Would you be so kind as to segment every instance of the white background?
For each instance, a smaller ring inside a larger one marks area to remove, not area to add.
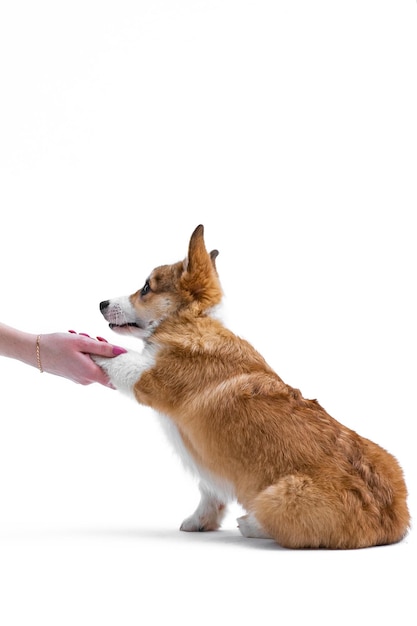
[[[415,395],[416,355],[416,79],[417,59],[416,4],[413,0],[287,0],[183,0],[36,2],[17,1],[0,4],[0,207],[1,321],[34,333],[76,329],[132,346],[109,331],[98,310],[100,300],[137,290],[153,266],[183,259],[193,227],[204,223],[208,248],[219,248],[218,266],[225,294],[225,318],[231,328],[254,344],[285,381],[316,399],[340,421],[389,449],[402,463],[409,488],[411,513],[416,513]],[[86,625],[274,623],[287,624],[415,624],[415,534],[396,546],[349,552],[287,551],[263,541],[244,540],[234,526],[238,508],[233,506],[221,532],[194,535],[177,532],[181,521],[194,510],[199,494],[164,440],[150,411],[101,386],[82,387],[2,358],[0,428],[0,622],[5,625]]]

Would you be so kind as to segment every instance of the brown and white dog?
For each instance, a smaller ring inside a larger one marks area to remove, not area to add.
[[[221,302],[222,292],[215,264],[218,251],[207,252],[201,224],[191,236],[187,258],[183,261],[154,268],[142,289],[132,295],[101,302],[100,309],[114,331],[135,335],[145,341],[142,353],[130,351],[114,359],[94,358],[108,374],[113,385],[159,413],[164,427],[184,462],[200,479],[201,500],[195,512],[183,522],[181,529],[187,531],[205,531],[219,529],[228,502],[235,497],[248,513],[238,520],[240,532],[247,537],[272,538],[281,545],[290,548],[357,548],[397,542],[406,535],[410,520],[407,504],[407,492],[401,467],[390,453],[336,421],[314,400],[305,400],[299,391],[286,385],[249,343],[233,334],[213,314],[213,308]]]

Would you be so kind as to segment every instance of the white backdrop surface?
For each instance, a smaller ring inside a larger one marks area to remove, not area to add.
[[[193,227],[204,223],[208,248],[219,248],[218,267],[225,293],[224,316],[229,326],[254,344],[285,381],[318,400],[338,420],[390,450],[402,463],[409,488],[411,512],[416,513],[415,395],[416,313],[416,272],[417,70],[416,2],[399,0],[307,1],[227,0],[17,2],[0,5],[0,223],[1,321],[35,333],[72,329],[106,337],[127,347],[136,344],[111,334],[98,310],[100,300],[136,291],[154,266],[183,259]],[[1,624],[157,624],[175,620],[190,623],[369,624],[384,618],[405,626],[415,624],[416,614],[409,569],[415,569],[416,544],[413,532],[399,545],[356,552],[286,551],[262,541],[245,541],[235,528],[236,505],[219,533],[192,535],[178,532],[178,525],[196,506],[199,492],[170,451],[150,411],[103,387],[76,385],[1,358],[0,459],[0,615]]]

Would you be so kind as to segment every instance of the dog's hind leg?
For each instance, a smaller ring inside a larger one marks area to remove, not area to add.
[[[179,530],[190,532],[209,531],[217,530],[220,526],[226,511],[226,506],[225,502],[214,494],[212,489],[209,488],[205,483],[201,482],[200,485],[201,500],[195,512],[189,517],[184,520]]]
[[[342,481],[332,480],[330,476],[314,477],[299,474],[284,476],[276,483],[263,490],[254,500],[251,507],[251,512],[262,529],[277,541],[281,546],[289,548],[323,548],[338,549],[359,548],[375,544],[375,528],[371,528],[371,516],[377,524],[377,512],[373,517],[371,501],[366,507],[356,493],[346,488]]]
[[[257,538],[268,539],[272,538],[261,526],[255,516],[251,513],[250,513],[237,519],[239,529],[242,535],[247,538]]]
[[[309,475],[297,474],[284,476],[275,483],[261,491],[250,504],[248,517],[251,524],[247,536],[257,536],[249,533],[256,530],[256,525],[283,547],[296,548],[355,549],[394,543],[401,540],[407,531],[409,520],[408,510],[406,506],[403,480],[397,480],[397,484],[382,475],[372,474],[367,483],[361,476],[328,470]],[[397,486],[396,492],[393,486]]]

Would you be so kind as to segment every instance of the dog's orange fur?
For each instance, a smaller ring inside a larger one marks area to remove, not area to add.
[[[199,466],[233,485],[237,499],[257,520],[265,532],[283,546],[291,548],[357,548],[397,542],[405,536],[410,520],[406,502],[407,492],[401,468],[395,458],[384,449],[336,421],[316,401],[303,398],[300,391],[285,384],[249,343],[235,335],[210,314],[210,309],[220,302],[222,293],[215,264],[216,250],[209,255],[204,244],[203,227],[199,226],[191,237],[187,261],[156,268],[149,278],[150,290],[145,296],[138,292],[129,298],[139,318],[164,317],[146,341],[156,347],[156,362],[137,382],[134,390],[137,400],[169,416],[175,423],[188,450]]]

